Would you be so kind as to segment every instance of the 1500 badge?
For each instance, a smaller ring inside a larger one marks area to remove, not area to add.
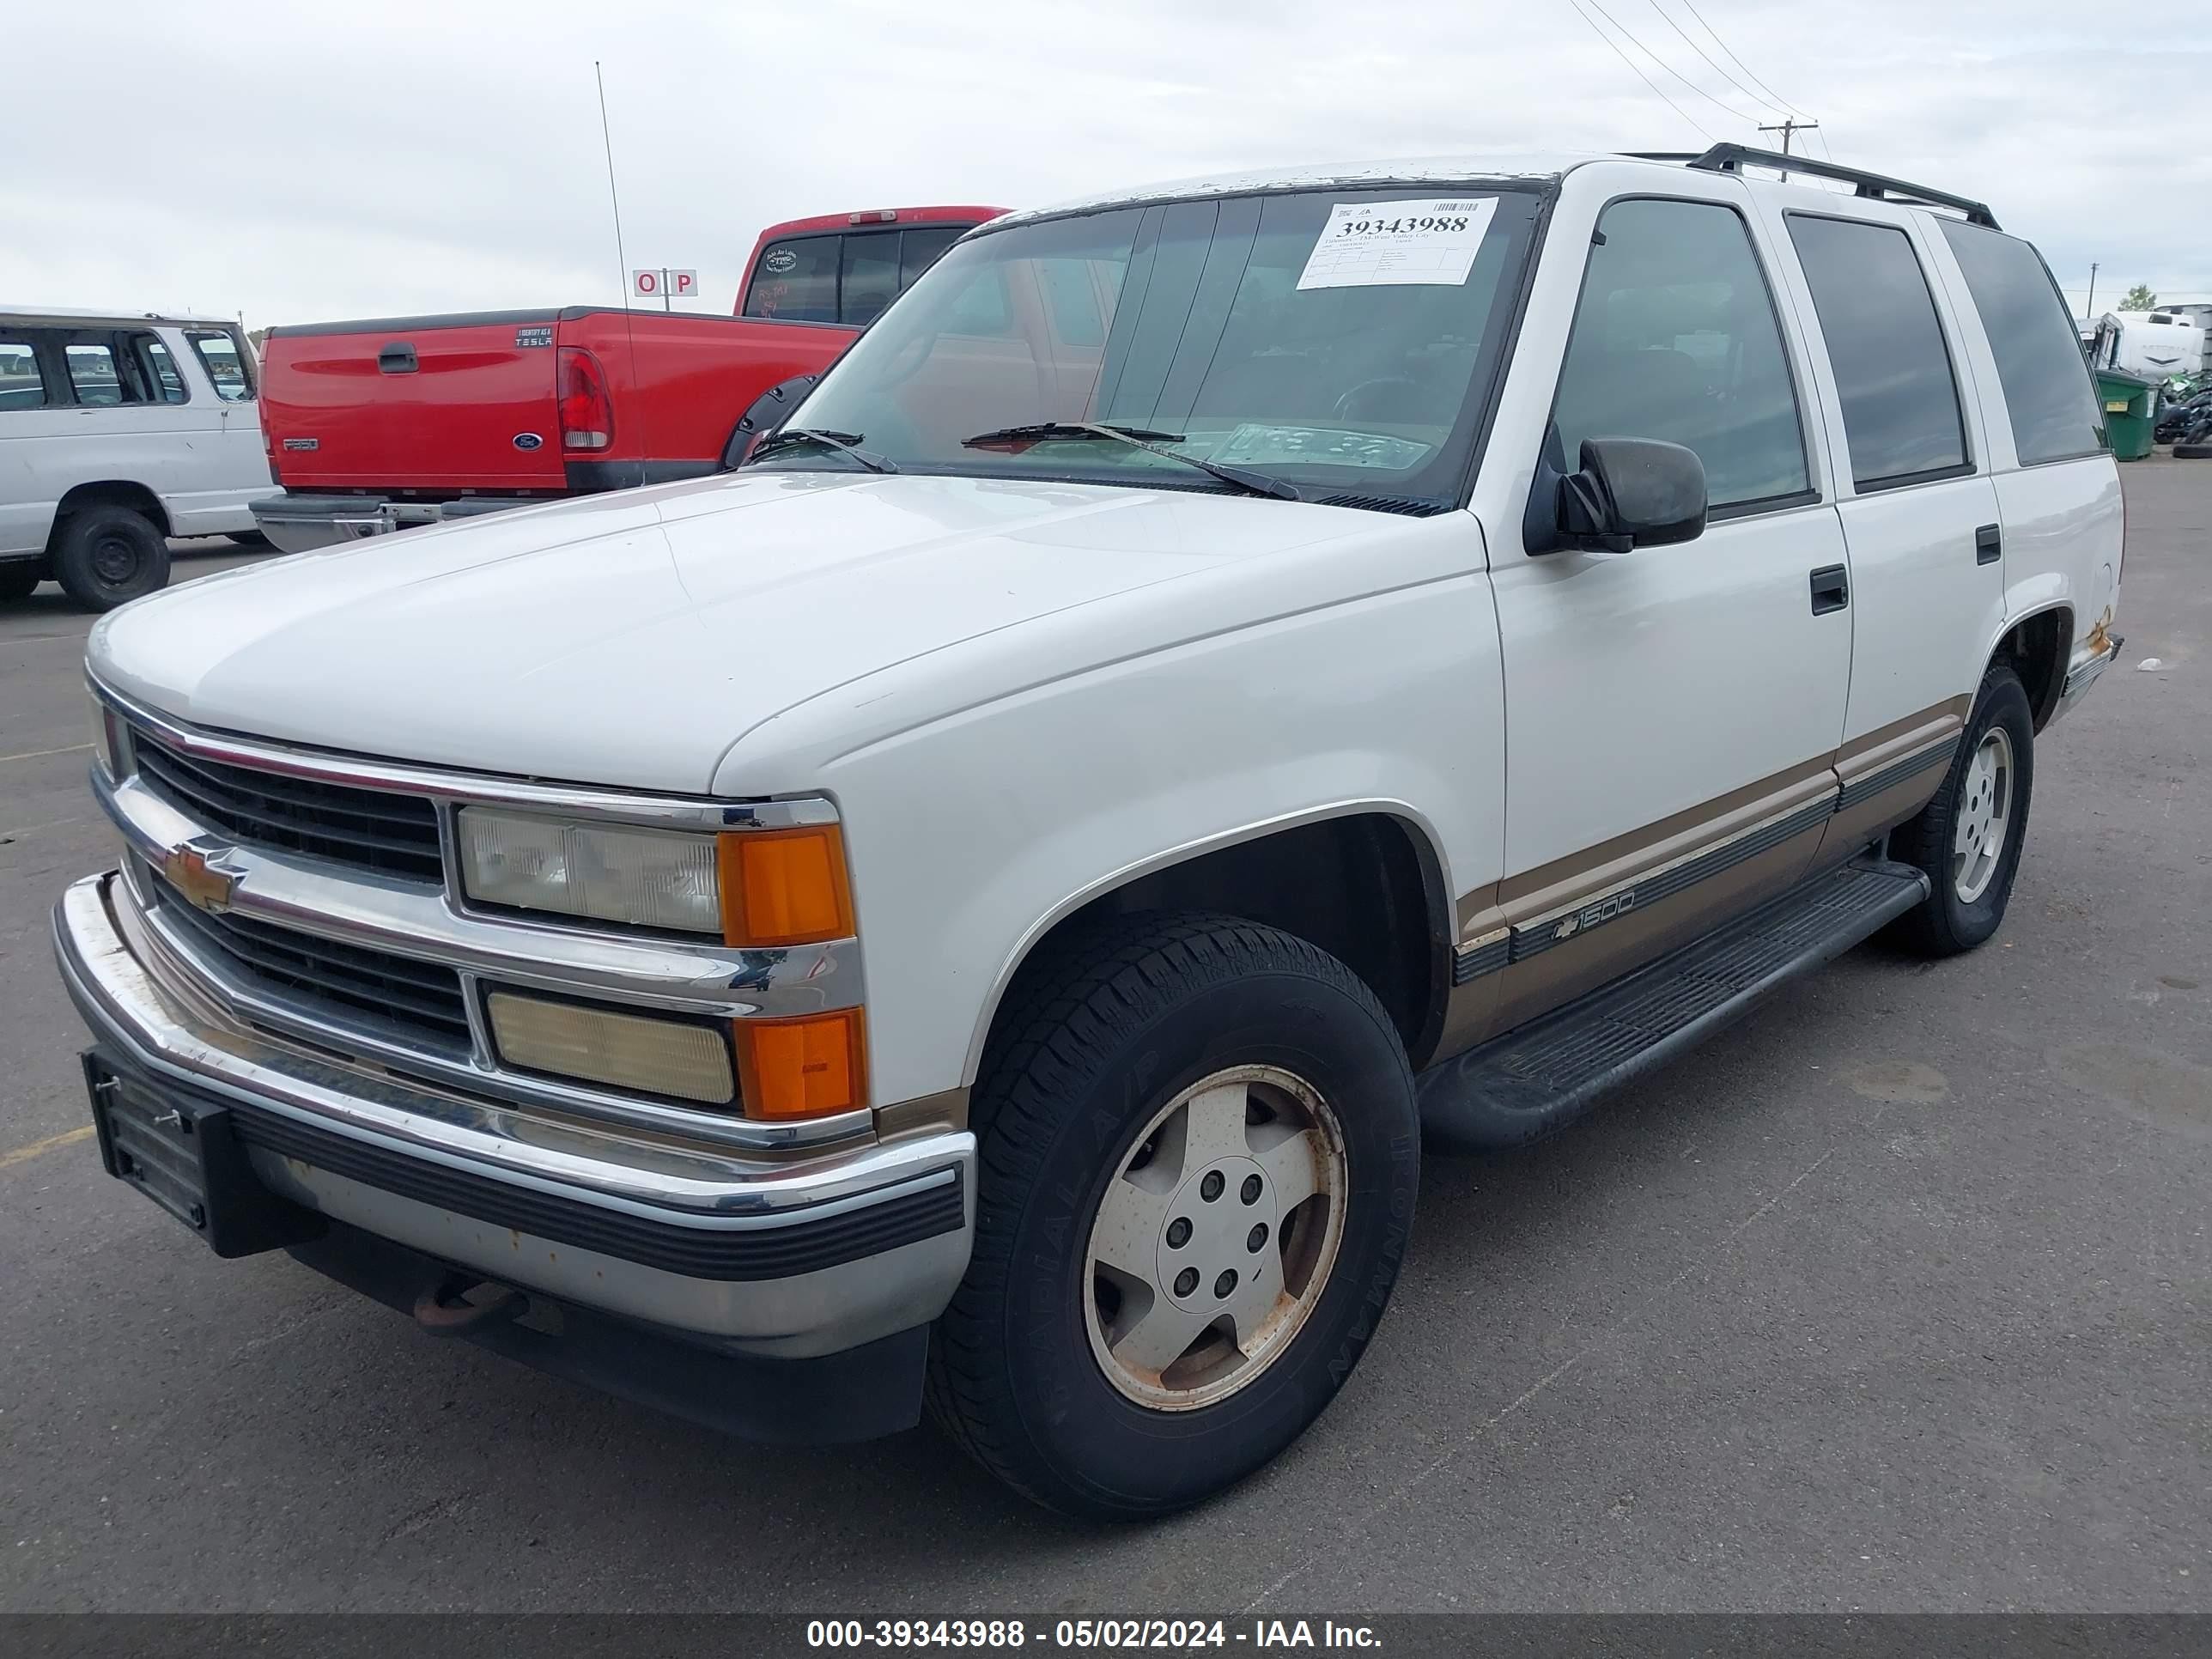
[[[1614,919],[1632,909],[1635,902],[1635,890],[1632,888],[1611,896],[1561,920],[1555,927],[1554,940],[1562,940]]]

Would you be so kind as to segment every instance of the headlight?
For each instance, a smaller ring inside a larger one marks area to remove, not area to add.
[[[562,822],[470,806],[458,815],[462,888],[477,902],[667,930],[717,935],[733,946],[778,947],[851,937],[855,930],[842,838],[835,824],[698,835]]]
[[[481,902],[669,930],[719,934],[723,932],[714,837],[611,826],[591,826],[466,807],[458,815],[462,885],[470,897]]]

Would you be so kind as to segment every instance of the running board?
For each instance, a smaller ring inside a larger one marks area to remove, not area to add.
[[[1917,868],[1864,858],[1803,883],[1732,922],[1618,981],[1426,1072],[1416,1082],[1423,1127],[1442,1143],[1475,1147],[1512,1146],[1537,1138],[1574,1119],[1602,1093],[1656,1067],[1729,1023],[1778,987],[1841,954],[1923,901],[1932,889]]]

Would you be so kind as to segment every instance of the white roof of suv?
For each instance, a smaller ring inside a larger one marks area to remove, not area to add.
[[[1674,173],[1688,164],[1709,171],[1741,174],[1746,167],[1784,168],[1800,175],[1843,180],[1856,185],[1858,195],[1958,211],[1972,222],[1996,228],[1990,210],[1978,202],[1872,173],[1730,143],[1697,153],[1504,152],[1332,166],[1306,166],[1184,179],[1016,211],[980,227],[972,234],[981,235],[1034,221],[1152,203],[1291,190],[1372,187],[1394,185],[1435,185],[1479,180],[1556,180],[1577,167],[1595,162],[1620,163]],[[1763,187],[1778,187],[1773,180],[1758,180]],[[1780,186],[1816,193],[1810,186]]]
[[[204,316],[182,313],[143,311],[139,312],[0,303],[0,323],[23,325],[40,324],[82,326],[106,325],[118,327],[146,324],[210,326],[232,329],[239,325],[235,317]]]

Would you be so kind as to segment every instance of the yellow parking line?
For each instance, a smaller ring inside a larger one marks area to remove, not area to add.
[[[0,756],[0,763],[89,750],[92,745],[88,743],[56,748]]]
[[[3,1170],[34,1158],[48,1152],[81,1142],[92,1137],[96,1132],[92,1125],[85,1125],[0,1154],[0,1170]]]

